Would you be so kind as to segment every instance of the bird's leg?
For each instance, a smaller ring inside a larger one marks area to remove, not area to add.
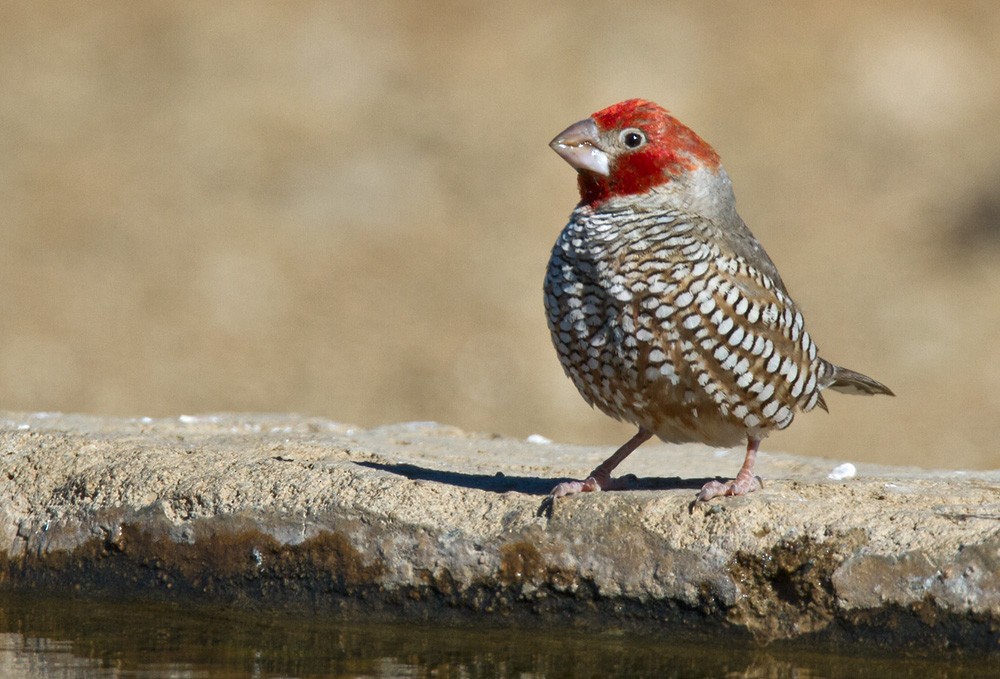
[[[583,481],[569,481],[558,484],[550,493],[551,497],[556,498],[583,492],[620,489],[626,486],[620,479],[611,479],[611,472],[632,452],[652,436],[652,432],[640,428],[637,434],[624,444],[612,455],[591,472],[588,478]]]
[[[704,485],[697,497],[697,501],[706,501],[719,496],[734,496],[747,494],[761,488],[762,484],[761,479],[753,474],[753,469],[757,452],[761,441],[757,438],[749,437],[745,459],[735,479],[724,483],[713,480]]]

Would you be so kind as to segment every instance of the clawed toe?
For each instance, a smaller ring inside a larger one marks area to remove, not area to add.
[[[550,493],[551,498],[557,498],[576,494],[584,492],[590,492],[597,491],[602,489],[597,480],[592,476],[582,481],[571,481],[563,482],[554,487]]]
[[[738,476],[736,479],[723,483],[714,480],[706,483],[698,494],[696,500],[699,501],[707,501],[716,497],[745,495],[758,490],[764,486],[760,477],[747,475],[749,476]]]
[[[550,497],[557,498],[580,493],[607,490],[625,490],[635,488],[639,479],[633,474],[629,474],[616,478],[595,474],[582,481],[569,481],[558,484],[550,493]]]
[[[726,495],[727,485],[714,480],[705,484],[699,492],[696,499],[698,501],[707,501],[715,497]]]

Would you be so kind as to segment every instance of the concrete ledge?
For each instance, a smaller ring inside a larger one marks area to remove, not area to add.
[[[724,633],[765,642],[780,640],[1000,651],[1000,472],[939,472],[858,464],[855,478],[833,482],[827,475],[838,462],[762,453],[758,467],[766,488],[750,496],[692,505],[694,494],[708,477],[733,475],[743,454],[694,446],[646,445],[624,467],[640,476],[642,490],[584,495],[547,503],[544,496],[555,482],[591,470],[610,450],[518,441],[471,434],[425,422],[362,430],[323,420],[281,415],[215,415],[162,420],[131,420],[47,414],[2,413],[0,422],[0,589],[115,594],[152,598],[191,597],[253,607],[307,607],[352,615],[474,620],[498,624],[585,625],[707,637]]]

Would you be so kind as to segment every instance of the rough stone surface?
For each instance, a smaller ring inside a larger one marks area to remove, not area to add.
[[[834,644],[863,642],[890,647],[947,647],[1000,652],[1000,472],[932,471],[858,464],[856,477],[833,482],[827,476],[841,461],[762,453],[756,470],[766,479],[764,489],[747,497],[692,504],[695,491],[710,477],[732,475],[743,453],[692,446],[646,445],[622,466],[639,477],[638,490],[589,494],[548,502],[546,495],[556,481],[586,473],[609,453],[607,449],[510,440],[428,423],[410,423],[365,430],[324,420],[284,415],[209,415],[168,420],[131,420],[39,413],[4,413],[0,419],[0,589],[130,595],[145,598],[195,597],[243,606],[324,609],[351,615],[610,627],[699,636],[723,632],[760,641],[795,640]]]

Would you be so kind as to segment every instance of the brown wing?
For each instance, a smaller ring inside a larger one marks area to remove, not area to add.
[[[818,358],[816,347],[804,328],[803,318],[788,295],[768,276],[738,256],[719,254],[717,248],[710,248],[704,258],[675,265],[673,274],[681,280],[660,303],[670,306],[669,323],[660,324],[664,341],[671,335],[678,338],[684,366],[693,373],[694,382],[715,402],[723,416],[741,422],[749,429],[784,428],[791,423],[796,409],[809,410],[818,404],[825,407],[819,391],[827,364]]]

